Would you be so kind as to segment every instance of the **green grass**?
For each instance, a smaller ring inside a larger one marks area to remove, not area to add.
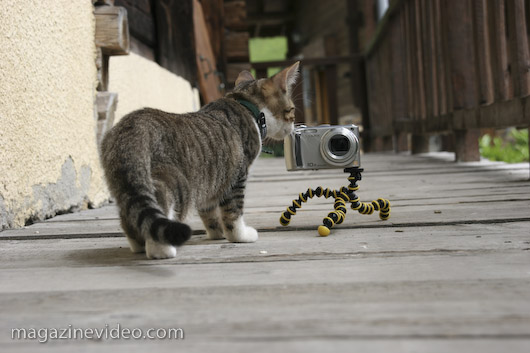
[[[287,55],[288,46],[286,37],[272,37],[262,38],[259,37],[250,39],[249,46],[250,62],[259,62],[270,61],[285,60]],[[281,68],[268,68],[268,76],[271,76],[281,70]],[[255,72],[253,72],[254,76]]]
[[[498,136],[492,138],[490,135],[486,134],[480,138],[479,143],[481,155],[485,158],[495,161],[501,161],[509,163],[529,162],[529,142],[528,129],[518,130],[514,128],[509,130],[508,135],[504,138]]]

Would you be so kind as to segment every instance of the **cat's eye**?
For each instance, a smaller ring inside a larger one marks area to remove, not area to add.
[[[295,108],[293,107],[289,108],[284,110],[285,113],[289,113],[293,111]]]

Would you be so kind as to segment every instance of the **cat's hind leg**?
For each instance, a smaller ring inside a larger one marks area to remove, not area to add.
[[[136,231],[136,228],[130,226],[128,219],[124,212],[120,210],[121,225],[126,235],[130,248],[133,253],[141,253],[145,252],[145,241],[140,239],[140,238]]]
[[[198,210],[199,215],[205,227],[208,239],[215,240],[224,239],[223,228],[221,221],[220,211],[218,206],[213,206],[208,208]]]
[[[258,238],[258,232],[253,228],[245,224],[243,217],[244,196],[246,180],[246,176],[244,176],[235,184],[231,190],[224,198],[220,205],[222,221],[223,222],[225,237],[231,242],[255,242]]]
[[[152,182],[156,188],[155,195],[158,204],[166,216],[168,220],[176,220],[178,217],[178,213],[176,209],[175,201],[170,193],[164,182],[156,179]],[[164,259],[176,257],[177,252],[176,247],[170,244],[156,240],[151,237],[147,237],[145,244],[145,250],[146,254],[149,259]]]

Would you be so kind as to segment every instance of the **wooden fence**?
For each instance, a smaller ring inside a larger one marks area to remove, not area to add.
[[[530,72],[529,40],[530,0],[393,0],[366,54],[366,70],[369,112],[368,126],[364,126],[372,150],[393,149],[400,151],[411,148],[413,153],[426,151],[429,134],[452,134],[457,161],[478,160],[478,139],[481,128],[526,127],[530,125]]]

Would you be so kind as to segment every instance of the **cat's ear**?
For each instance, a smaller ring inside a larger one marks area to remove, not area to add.
[[[280,87],[282,91],[286,92],[289,96],[291,93],[291,89],[298,77],[299,73],[299,66],[300,62],[299,61],[294,64],[278,73],[273,77],[273,81]]]
[[[235,83],[236,86],[243,82],[250,81],[254,81],[255,79],[249,71],[244,70],[239,74],[237,79]]]

